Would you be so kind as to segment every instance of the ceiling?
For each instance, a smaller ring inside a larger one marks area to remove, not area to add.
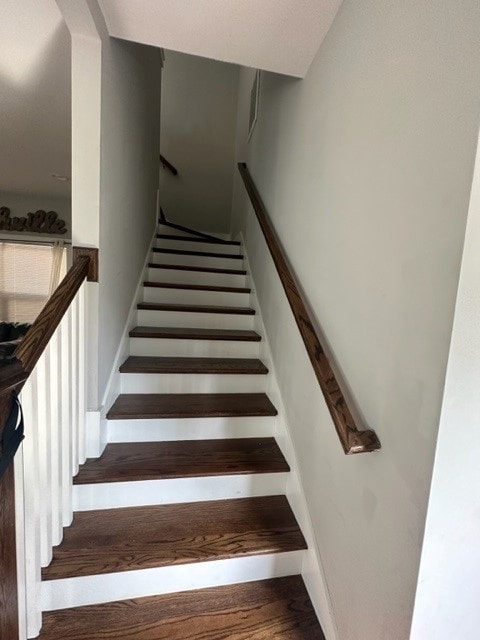
[[[111,36],[173,50],[298,77],[304,77],[343,0],[125,0],[99,0]]]
[[[0,191],[8,191],[65,196],[70,195],[70,183],[57,181],[51,175],[71,176],[71,72],[70,35],[55,0],[1,0],[0,17],[0,158]],[[182,52],[299,77],[304,77],[343,0],[98,0],[111,36]]]
[[[70,184],[52,179],[51,173],[70,176],[70,101],[70,35],[54,0],[1,0],[0,39],[1,44],[0,75],[0,191],[35,193],[56,196],[65,196],[70,194]]]

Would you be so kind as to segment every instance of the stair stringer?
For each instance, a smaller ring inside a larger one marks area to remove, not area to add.
[[[99,458],[107,445],[107,424],[106,413],[121,391],[120,366],[130,353],[129,331],[136,326],[137,310],[137,304],[143,300],[143,282],[147,280],[148,268],[158,231],[158,225],[155,225],[154,232],[147,251],[144,263],[142,267],[119,345],[112,365],[105,392],[98,410],[91,410],[87,412],[86,434],[87,442],[87,448],[86,452],[87,458]]]
[[[290,426],[287,420],[287,416],[278,384],[276,372],[267,334],[263,320],[260,300],[257,296],[254,275],[251,270],[247,247],[242,232],[235,239],[241,241],[242,251],[244,258],[244,266],[247,272],[246,281],[246,286],[251,288],[250,306],[256,310],[256,314],[254,318],[254,330],[262,336],[259,357],[269,370],[267,390],[267,394],[275,406],[278,412],[275,422],[275,438],[290,467],[290,472],[287,476],[286,495],[309,548],[303,552],[302,576],[314,608],[327,640],[339,640],[332,604],[323,568],[319,547],[317,543],[301,477]]]

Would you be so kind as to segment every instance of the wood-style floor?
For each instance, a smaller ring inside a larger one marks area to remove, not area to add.
[[[74,484],[85,484],[181,478],[208,476],[288,472],[289,467],[274,438],[237,438],[206,440],[124,443],[109,444],[100,458],[90,459],[81,468],[79,473],[74,479]]]
[[[306,548],[305,540],[285,496],[266,496],[262,497],[100,510],[75,513],[72,525],[65,530],[63,542],[55,548],[51,564],[42,570],[42,580],[48,580],[111,573],[198,562],[302,550]]]
[[[144,598],[64,610],[45,614],[40,640],[325,640],[300,576],[285,578]]]
[[[235,417],[276,416],[278,412],[265,393],[233,393],[213,394],[120,394],[107,414],[108,420],[166,418]]]
[[[73,481],[78,493],[100,492],[107,506],[114,504],[107,498],[113,486],[118,493],[131,482],[140,495],[149,483],[158,494],[160,504],[99,509],[75,512],[72,525],[65,529],[62,543],[54,548],[52,563],[42,570],[42,577],[53,594],[68,588],[68,581],[95,589],[113,579],[126,586],[133,570],[148,580],[140,589],[123,591],[123,595],[158,593],[193,586],[188,579],[177,582],[179,573],[208,572],[210,579],[195,582],[195,586],[227,583],[242,579],[249,582],[65,609],[44,613],[40,640],[325,640],[301,576],[295,575],[258,581],[262,577],[283,575],[282,560],[292,574],[299,573],[306,541],[285,495],[269,495],[273,488],[256,497],[239,497],[237,480],[228,476],[266,474],[258,484],[269,488],[269,482],[278,482],[278,493],[284,492],[289,465],[274,437],[224,437],[214,432],[213,439],[191,440],[178,428],[177,440],[136,441],[136,420],[151,420],[150,427],[160,426],[161,420],[225,418],[238,425],[240,436],[243,423],[252,417],[254,426],[266,424],[264,419],[276,416],[278,411],[266,393],[120,393],[108,412],[112,434],[126,420],[128,439],[108,444],[100,458],[87,460]],[[119,370],[127,382],[140,375],[162,391],[165,376],[188,376],[189,383],[224,375],[221,388],[236,389],[242,375],[252,376],[247,385],[259,390],[266,388],[267,367],[260,359],[251,357],[208,357],[209,351],[230,353],[230,341],[233,353],[241,353],[244,342],[248,354],[263,337],[254,330],[139,326],[131,330],[132,354],[140,347],[146,355],[129,355]],[[153,249],[168,264],[169,255],[200,258],[220,257],[238,268],[229,269],[190,265],[150,264],[149,281],[144,282],[145,287],[226,293],[250,293],[249,287],[227,286],[238,283],[240,275],[245,275],[240,254],[227,254],[219,242],[219,252],[201,251],[203,240],[166,234],[162,238],[178,243],[197,242],[198,252],[177,247]],[[139,302],[139,310],[185,313],[229,314],[229,322],[242,315],[254,316],[255,308],[183,304],[181,293],[172,297],[181,303]],[[197,483],[206,489],[201,501],[184,502],[181,488],[174,504],[161,504],[164,485],[180,485],[185,482],[190,486]],[[207,486],[226,486],[228,499],[211,499]],[[116,596],[105,588],[88,601],[103,602]],[[255,567],[244,575],[236,569],[238,565]],[[211,284],[188,283],[190,271],[197,279]],[[150,354],[149,344],[157,350],[166,355]],[[185,282],[168,282],[170,274]],[[178,349],[189,355],[167,355]],[[151,585],[152,574],[162,583]],[[193,341],[205,341],[198,350]],[[215,581],[210,578],[210,573],[215,565]],[[137,377],[135,389],[143,388]],[[161,268],[161,283],[155,280]],[[267,570],[261,568],[267,555]],[[218,285],[215,274],[223,274]],[[225,273],[236,277],[231,283]],[[208,340],[225,343],[209,345]]]

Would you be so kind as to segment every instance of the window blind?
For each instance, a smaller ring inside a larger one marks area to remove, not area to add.
[[[64,248],[60,249],[51,245],[5,242],[0,242],[0,321],[15,322],[33,322],[43,307],[51,292],[52,274],[62,277],[66,271],[66,252]]]

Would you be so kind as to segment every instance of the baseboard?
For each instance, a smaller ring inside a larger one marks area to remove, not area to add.
[[[86,458],[97,458],[102,454],[104,447],[103,448],[100,427],[100,411],[96,410],[90,410],[86,412]]]
[[[289,464],[291,471],[288,477],[286,494],[292,509],[308,544],[308,549],[304,554],[302,569],[302,576],[327,640],[338,640],[338,634],[331,601],[325,576],[323,571],[320,551],[316,539],[305,493],[303,486],[291,428],[286,418],[286,413],[279,386],[268,338],[262,316],[261,303],[256,294],[256,288],[243,235],[241,232],[236,239],[241,241],[247,274],[246,286],[251,287],[251,306],[256,309],[255,322],[255,331],[263,337],[260,346],[260,358],[269,369],[269,383],[268,394],[278,411],[275,435],[277,442]]]

